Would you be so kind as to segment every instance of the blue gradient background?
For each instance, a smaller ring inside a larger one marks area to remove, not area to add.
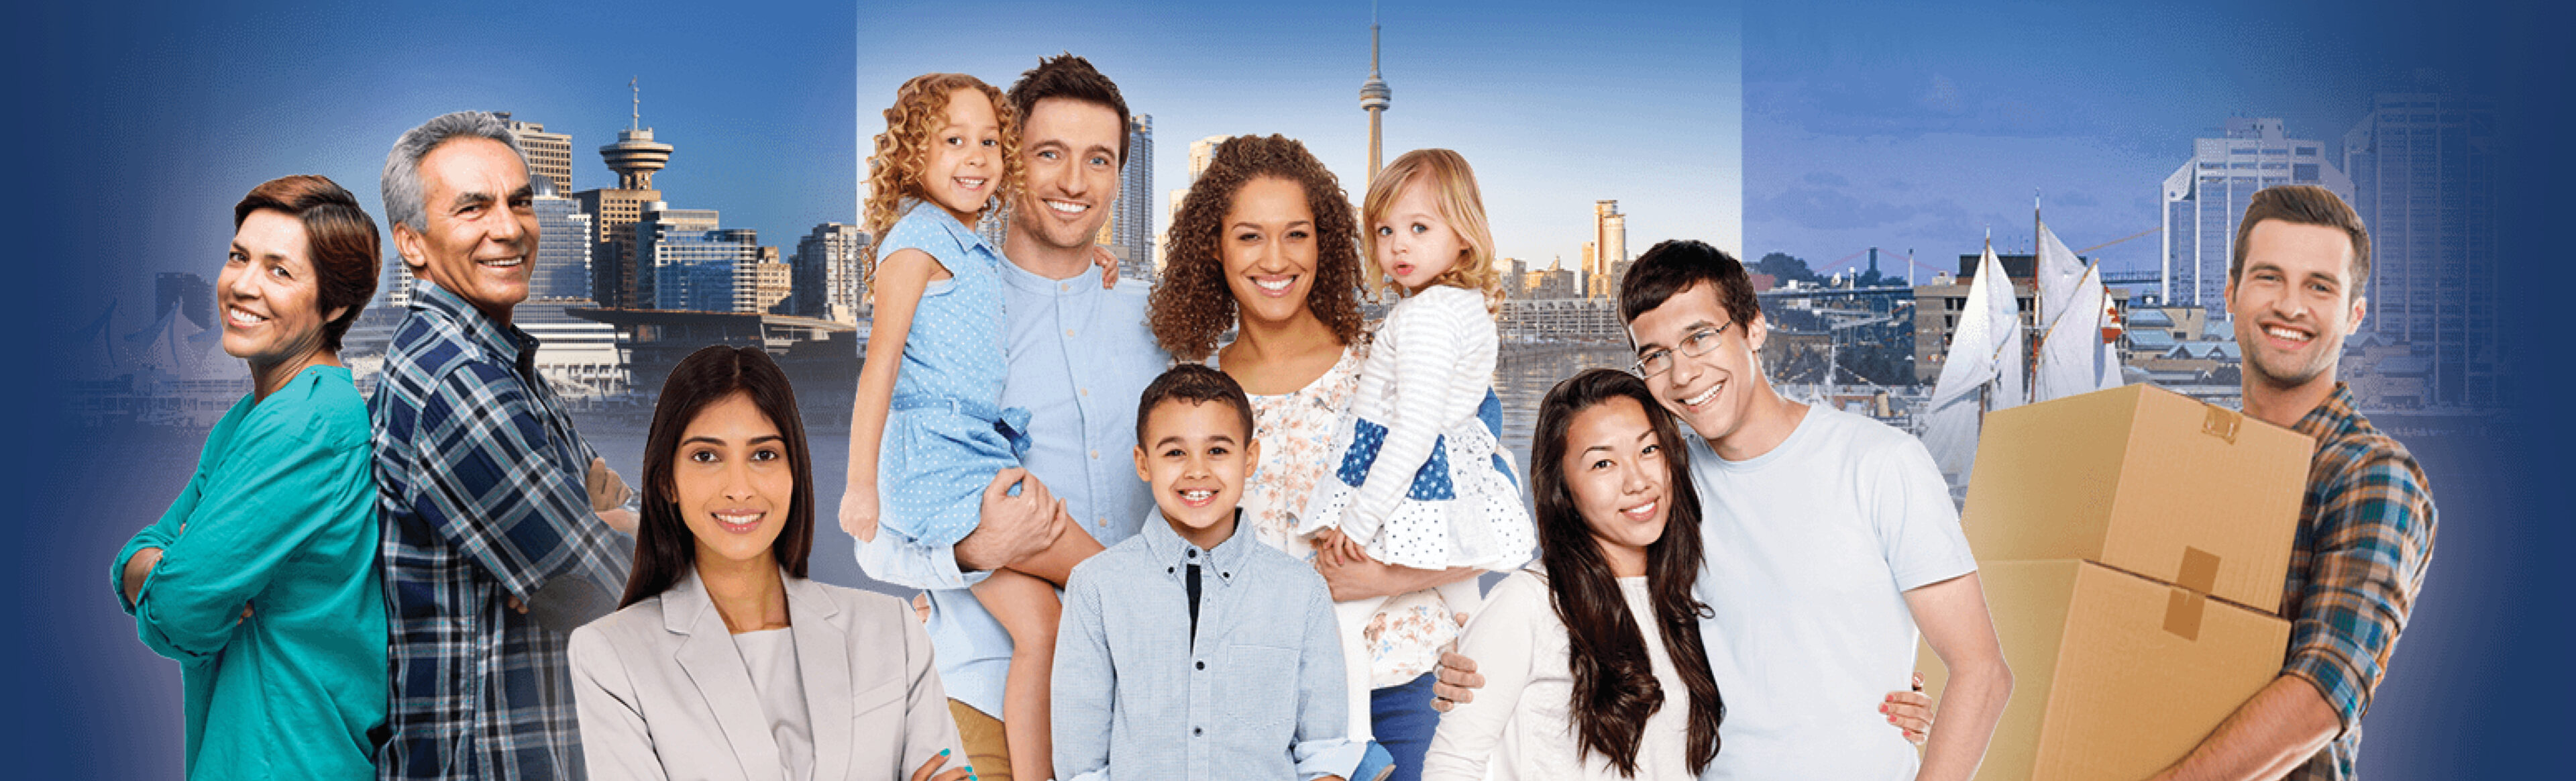
[[[13,536],[0,622],[18,635],[0,644],[0,688],[9,721],[0,736],[0,776],[19,778],[171,778],[180,763],[176,667],[144,650],[103,586],[105,560],[185,479],[138,464],[193,463],[194,439],[170,444],[177,452],[105,452],[64,424],[46,367],[62,364],[69,333],[93,319],[109,296],[148,308],[150,270],[211,268],[229,205],[252,184],[274,175],[317,170],[344,183],[375,211],[375,174],[393,134],[437,111],[500,108],[575,134],[577,189],[606,183],[590,149],[609,141],[625,109],[624,78],[643,77],[647,123],[682,147],[662,185],[782,241],[821,221],[855,216],[853,73],[875,12],[846,5],[794,8],[636,3],[599,7],[522,2],[449,4],[436,10],[215,10],[55,4],[17,11],[0,145],[16,262],[0,284],[14,299],[23,381],[11,384],[0,461]],[[2565,33],[2576,21],[2564,4],[2478,2],[2125,6],[2069,10],[2039,3],[1983,3],[1941,11],[1838,5],[1747,13],[1747,100],[1759,103],[1766,78],[1821,95],[1922,65],[1965,83],[2084,110],[2107,136],[2145,120],[2208,126],[2232,111],[2292,117],[2294,133],[2338,139],[2365,97],[2414,67],[2440,68],[2499,97],[2508,159],[2501,212],[2522,407],[2501,436],[2460,452],[2419,452],[2439,497],[2443,523],[2430,580],[2369,720],[2364,769],[2375,779],[2547,776],[2565,703],[2576,702],[2568,641],[2576,518],[2560,495],[2576,421],[2558,390],[2568,386],[2564,283],[2571,167]],[[1831,249],[1767,244],[1763,198],[1834,162],[1830,139],[1767,154],[1756,128],[1746,133],[1747,251],[1786,249],[1822,261]],[[2008,202],[1986,207],[2014,217],[2029,184],[1973,184]],[[2120,88],[2067,89],[2073,71]],[[1794,127],[1831,127],[1832,117],[1791,117]],[[1186,139],[1165,138],[1162,155],[1185,154]],[[2182,145],[2151,155],[2178,166]],[[794,176],[718,171],[799,171]]]

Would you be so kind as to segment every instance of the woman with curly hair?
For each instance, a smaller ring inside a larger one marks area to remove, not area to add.
[[[841,527],[862,542],[874,541],[880,521],[907,539],[927,546],[953,546],[976,527],[981,496],[997,472],[1018,466],[1028,450],[1028,411],[999,405],[1007,370],[1001,335],[1006,330],[999,250],[978,236],[972,226],[1018,193],[1023,179],[1017,114],[1000,91],[969,75],[926,73],[902,84],[871,157],[865,229],[881,239],[861,257],[874,281],[875,310],[853,407],[846,491],[838,510]],[[1057,526],[1065,530],[1048,549],[995,572],[972,589],[1012,639],[1014,652],[1005,682],[1003,723],[1012,766],[1025,778],[1051,778],[1048,683],[1061,604],[1054,592],[1075,564],[1104,548],[1057,507]]]
[[[1369,697],[1353,704],[1371,715],[1376,741],[1393,754],[1393,779],[1416,779],[1438,715],[1429,707],[1431,679],[1440,646],[1456,636],[1460,621],[1434,588],[1476,576],[1476,568],[1414,569],[1315,551],[1313,537],[1296,535],[1297,515],[1337,454],[1330,449],[1334,428],[1354,398],[1367,350],[1359,307],[1363,283],[1357,219],[1338,180],[1297,141],[1274,135],[1236,137],[1223,143],[1173,215],[1165,272],[1149,298],[1150,325],[1161,345],[1180,361],[1210,361],[1244,387],[1254,405],[1255,437],[1264,455],[1247,481],[1241,505],[1244,521],[1264,544],[1313,560],[1338,601],[1387,598],[1362,633],[1369,654],[1345,662],[1368,665]],[[1353,781],[1370,781],[1384,772],[1383,753],[1375,749]],[[1236,337],[1221,346],[1218,339],[1231,327]]]

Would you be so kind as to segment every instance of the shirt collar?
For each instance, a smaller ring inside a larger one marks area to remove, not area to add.
[[[2356,401],[2344,382],[2338,381],[2333,391],[2325,400],[2302,417],[2293,427],[2296,432],[2311,437],[2322,443],[2358,426],[2362,418],[2356,410]]]
[[[943,230],[962,247],[970,251],[978,247],[999,257],[999,251],[988,244],[972,227],[962,223],[944,208],[930,201],[915,199],[912,207],[912,211],[925,211],[933,224]]]
[[[1008,285],[1021,292],[1052,297],[1076,297],[1106,291],[1100,284],[1100,268],[1096,265],[1087,265],[1081,273],[1066,279],[1052,279],[1020,267],[1005,256],[1001,276]]]
[[[1164,562],[1170,575],[1180,578],[1185,564],[1199,563],[1204,574],[1214,574],[1220,582],[1230,583],[1234,575],[1241,574],[1250,545],[1259,543],[1245,541],[1250,535],[1243,524],[1242,513],[1238,507],[1235,511],[1235,533],[1210,550],[1203,550],[1181,538],[1157,509],[1150,511],[1140,533],[1153,560]]]
[[[420,279],[413,289],[410,298],[410,308],[451,324],[472,343],[513,365],[520,363],[522,358],[532,356],[538,341],[534,336],[515,326],[504,326],[455,294],[426,279]]]

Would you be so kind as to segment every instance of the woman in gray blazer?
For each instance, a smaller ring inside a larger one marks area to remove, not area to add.
[[[971,778],[932,658],[929,640],[907,604],[890,597],[817,583],[806,578],[815,506],[808,449],[788,379],[761,349],[714,346],[682,360],[667,379],[647,437],[635,565],[619,611],[573,632],[569,651],[586,765],[592,779],[885,780],[956,781]]]

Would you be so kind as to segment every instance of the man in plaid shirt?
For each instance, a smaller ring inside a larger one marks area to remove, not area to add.
[[[390,613],[391,740],[379,757],[379,777],[390,779],[578,779],[584,776],[564,642],[571,629],[614,610],[630,566],[631,541],[632,511],[617,509],[627,491],[574,430],[560,400],[535,370],[536,339],[510,324],[513,307],[525,298],[538,232],[524,152],[499,118],[479,111],[440,116],[403,135],[387,159],[382,190],[397,250],[417,280],[370,405],[382,522],[384,590]]]
[[[2335,377],[2343,340],[2363,320],[2370,259],[2368,233],[2352,209],[2329,191],[2308,185],[2261,190],[2252,198],[2236,235],[2226,301],[2243,354],[2244,413],[2317,439],[2282,606],[2293,627],[2284,670],[2159,779],[2347,779],[2354,776],[2363,718],[2423,582],[2435,537],[2436,515],[2426,479],[2405,447],[2377,430],[2354,409],[2353,395]]]

